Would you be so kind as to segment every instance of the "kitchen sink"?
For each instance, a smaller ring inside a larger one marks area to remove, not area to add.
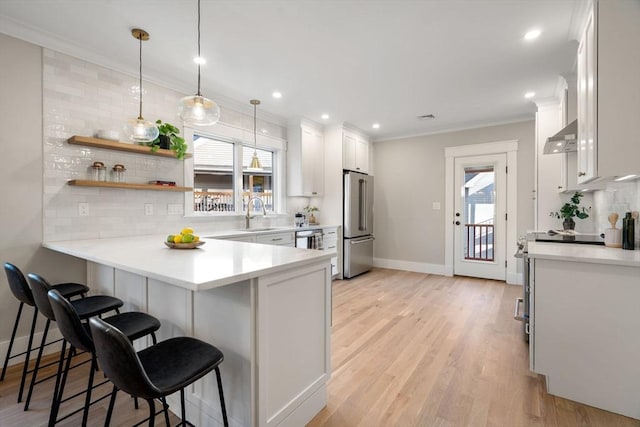
[[[268,228],[258,228],[242,229],[238,230],[241,231],[250,232],[254,232],[267,231],[276,230],[276,228],[272,228],[266,227]]]

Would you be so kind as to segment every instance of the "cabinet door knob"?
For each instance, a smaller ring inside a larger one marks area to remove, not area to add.
[[[559,186],[556,188],[561,189],[563,188],[563,186]]]
[[[460,225],[460,221],[455,221],[455,225]]]
[[[579,177],[587,175],[586,174],[586,172],[579,172],[578,175]]]

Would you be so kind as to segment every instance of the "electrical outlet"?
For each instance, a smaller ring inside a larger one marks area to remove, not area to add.
[[[89,216],[89,203],[83,202],[79,203],[78,204],[78,215],[81,216]]]
[[[145,216],[149,216],[153,215],[153,204],[149,203],[145,203],[144,206],[144,210]]]

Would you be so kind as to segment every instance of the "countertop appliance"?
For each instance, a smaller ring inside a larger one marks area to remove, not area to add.
[[[597,245],[604,245],[604,239],[601,235],[587,234],[570,234],[572,235],[559,234],[551,230],[548,232],[537,232],[529,233],[526,238],[523,237],[518,240],[518,248],[513,257],[522,259],[523,283],[523,296],[515,299],[514,319],[523,322],[524,339],[529,342],[529,322],[530,306],[531,264],[528,255],[528,241],[560,243]],[[520,315],[520,309],[521,305],[523,309]]]
[[[343,197],[343,222],[344,232],[343,251],[344,255],[343,274],[345,278],[350,278],[370,270],[373,263],[373,177],[359,172],[345,171],[343,177],[344,190]]]

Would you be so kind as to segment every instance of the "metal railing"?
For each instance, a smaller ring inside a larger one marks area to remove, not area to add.
[[[465,254],[464,258],[468,260],[493,261],[494,259],[494,224],[465,224]]]
[[[194,212],[235,212],[234,197],[233,191],[194,191]],[[259,197],[264,202],[266,211],[273,212],[273,194],[271,191],[259,192],[254,192],[244,191],[242,194],[242,211],[246,212],[247,207],[247,203],[250,197],[255,196]],[[263,210],[261,206],[255,205],[260,211]]]

